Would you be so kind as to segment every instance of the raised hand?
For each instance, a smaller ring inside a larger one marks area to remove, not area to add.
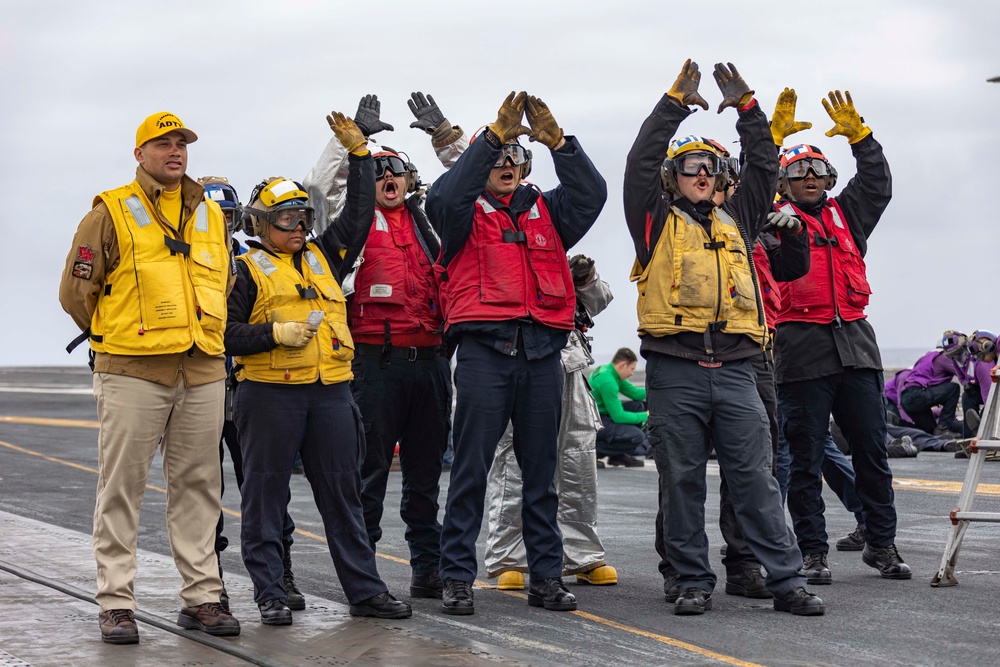
[[[708,111],[709,105],[698,92],[701,75],[697,64],[690,59],[686,59],[681,71],[667,95],[675,100],[682,106],[697,105]]]
[[[849,90],[843,94],[838,90],[828,92],[829,102],[826,98],[822,100],[824,108],[836,125],[825,133],[828,138],[837,135],[845,136],[851,145],[857,143],[873,132],[865,125],[863,119],[856,110]]]
[[[530,129],[522,124],[527,95],[524,91],[516,93],[512,91],[503,102],[498,111],[497,120],[489,126],[490,131],[497,135],[503,144],[521,135],[532,133]]]
[[[432,134],[446,119],[431,95],[424,95],[421,91],[411,93],[411,99],[407,101],[408,107],[417,120],[411,123],[409,127],[423,130],[428,134]]]
[[[729,107],[740,108],[750,103],[754,93],[745,82],[736,68],[732,63],[728,63],[728,68],[722,63],[717,63],[713,74],[719,88],[723,95],[723,100],[718,109],[718,113],[722,113],[725,108]]]
[[[786,87],[778,97],[773,115],[770,122],[770,128],[773,140],[776,146],[781,147],[788,136],[813,127],[811,122],[796,121],[795,116],[797,96],[794,90]]]
[[[526,117],[532,131],[528,139],[542,143],[554,151],[563,138],[564,134],[546,104],[539,98],[529,95],[526,102]]]
[[[326,118],[331,129],[342,144],[349,152],[353,153],[367,146],[367,140],[363,131],[351,118],[344,116],[341,112],[333,111]]]
[[[354,120],[366,137],[370,137],[379,132],[384,130],[393,131],[395,127],[380,120],[380,103],[376,95],[370,94],[361,98]]]

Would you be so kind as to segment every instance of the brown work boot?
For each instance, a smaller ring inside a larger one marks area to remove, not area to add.
[[[236,636],[240,634],[240,623],[220,603],[210,602],[192,607],[182,608],[177,620],[178,625],[187,629],[199,630],[214,636]]]
[[[139,642],[139,635],[133,611],[129,609],[113,609],[99,612],[99,623],[103,641],[112,644],[134,644]]]

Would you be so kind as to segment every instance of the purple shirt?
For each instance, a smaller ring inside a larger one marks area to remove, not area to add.
[[[912,422],[912,420],[899,404],[899,388],[905,384],[907,378],[912,369],[904,369],[899,371],[886,382],[884,386],[884,396],[895,405],[901,418],[908,422]]]
[[[901,395],[906,389],[916,386],[924,388],[949,382],[953,376],[957,378],[960,384],[964,386],[970,379],[964,367],[960,366],[955,360],[947,356],[940,350],[933,350],[921,357],[910,372],[902,386],[897,386]]]
[[[995,366],[996,362],[988,362],[975,360],[973,363],[973,377],[978,384],[981,392],[983,403],[985,404],[987,400],[989,391],[992,381],[990,374],[991,369]]]

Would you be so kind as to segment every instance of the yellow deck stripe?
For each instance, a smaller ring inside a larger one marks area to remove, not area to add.
[[[570,613],[584,619],[626,632],[644,637],[726,663],[743,667],[765,667],[756,663],[747,662],[734,657],[708,650],[673,638],[626,625],[587,612],[575,611]],[[39,457],[47,461],[65,465],[88,472],[99,474],[97,470],[92,468],[30,450],[4,441],[0,441],[1,446],[26,454]],[[17,423],[37,423],[43,425],[77,426],[89,422],[76,422],[72,420],[40,420],[22,421]],[[296,529],[295,533],[323,543],[328,542],[325,538],[312,532]],[[376,551],[377,556],[400,564],[409,565],[409,560]],[[500,591],[506,594],[526,599],[527,596],[523,593]],[[477,580],[476,586],[483,589],[496,587]],[[241,517],[241,513],[223,508],[225,513],[235,517]],[[167,490],[151,485],[146,487],[165,494]],[[0,418],[0,421],[13,421],[21,418]]]

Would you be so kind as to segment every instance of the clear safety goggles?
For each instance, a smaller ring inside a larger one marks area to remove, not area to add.
[[[702,152],[695,152],[682,155],[673,160],[673,169],[679,174],[690,176],[696,176],[704,169],[709,176],[714,176],[723,173],[726,167],[726,164],[723,159],[711,154]]]
[[[820,178],[832,175],[829,164],[822,160],[817,158],[805,158],[788,164],[785,170],[787,178],[792,180],[805,178],[810,170],[818,178]]]
[[[513,165],[517,166],[525,164],[528,160],[530,156],[525,148],[518,144],[506,144],[502,147],[500,155],[495,163],[494,168],[499,168],[503,166],[505,162],[509,159]]]
[[[376,176],[376,180],[384,179],[384,174],[387,169],[395,176],[400,176],[405,174],[409,171],[404,160],[397,156],[391,155],[385,155],[374,158]]]
[[[240,210],[236,208],[222,208],[222,212],[226,221],[227,227],[230,232],[231,233],[237,230],[242,218],[242,214]]]
[[[294,230],[301,224],[305,232],[310,232],[314,227],[314,212],[312,208],[307,206],[289,206],[270,211],[264,211],[248,207],[244,210],[245,214],[256,216],[266,221],[279,230],[289,232]]]

